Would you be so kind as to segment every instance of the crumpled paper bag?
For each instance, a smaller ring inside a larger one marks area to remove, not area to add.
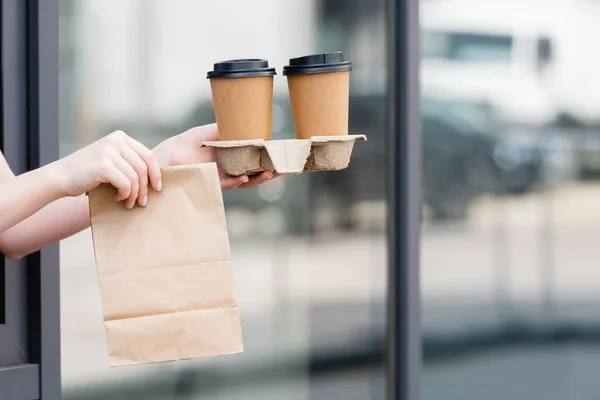
[[[126,210],[122,203],[114,202],[115,189],[109,185],[102,185],[89,192],[92,231],[108,350],[111,366],[120,366],[179,360],[238,353],[243,351],[241,327],[237,303],[234,292],[234,281],[224,207],[216,165],[212,163],[193,166],[169,167],[162,170],[163,189],[160,193],[149,189],[148,206]]]

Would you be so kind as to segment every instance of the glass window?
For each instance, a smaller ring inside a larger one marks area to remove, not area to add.
[[[368,134],[369,142],[356,144],[351,167],[344,171],[281,177],[257,189],[225,192],[224,196],[246,352],[240,355],[109,370],[90,231],[86,231],[61,243],[62,335],[62,375],[65,400],[120,399],[349,399],[384,399],[383,354],[386,291],[384,158],[385,100],[385,50],[383,0],[369,2],[252,0],[220,1],[177,0],[61,0],[61,154],[67,154],[119,128],[150,147],[193,126],[214,122],[211,94],[206,74],[214,62],[232,58],[265,57],[278,69],[274,92],[273,127],[275,139],[292,138],[294,133],[286,79],[280,73],[289,58],[317,52],[342,50],[352,63],[350,132]]]
[[[422,68],[423,79],[434,79],[442,73],[446,79],[422,97],[423,170],[423,197],[424,213],[421,248],[423,343],[423,400],[536,399],[554,400],[594,398],[600,394],[595,375],[600,336],[598,307],[597,238],[600,233],[600,216],[595,205],[600,194],[600,104],[595,98],[594,74],[586,67],[600,57],[599,49],[578,46],[600,14],[600,6],[575,2],[560,3],[547,15],[546,3],[495,0],[487,2],[453,1],[456,19],[444,21],[455,28],[450,32],[424,32],[422,57],[462,61],[510,61],[513,43],[511,37],[497,34],[500,26],[511,26],[525,38],[544,32],[533,44],[519,49],[519,55],[540,67],[553,63],[550,76],[520,70],[496,75],[483,63],[454,63],[451,68]],[[519,112],[510,114],[511,119],[498,117],[498,111],[519,101]],[[544,14],[543,25],[534,18],[522,19],[526,2],[531,15]],[[518,100],[539,92],[539,98],[522,102]],[[488,29],[478,21],[495,21]],[[507,91],[497,97],[491,87]],[[575,75],[582,86],[570,84]]]

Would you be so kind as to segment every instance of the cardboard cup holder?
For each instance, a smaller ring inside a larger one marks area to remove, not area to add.
[[[284,174],[299,174],[303,172],[324,171],[335,171],[342,170],[348,167],[355,141],[367,141],[366,135],[346,135],[342,136],[315,136],[305,140],[292,139],[286,140],[272,140],[266,141],[262,139],[233,141],[215,141],[202,143],[202,147],[210,147],[214,148],[225,172],[231,176],[250,175],[259,173],[263,171],[272,171]]]

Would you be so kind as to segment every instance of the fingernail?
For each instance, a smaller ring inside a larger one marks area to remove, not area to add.
[[[244,183],[248,183],[250,179],[247,177],[246,176],[243,182]]]
[[[159,180],[157,186],[157,191],[161,191],[162,189],[162,180]]]
[[[142,202],[142,206],[145,207],[147,206],[148,202],[148,196],[145,196]]]
[[[126,207],[131,210],[132,209],[134,208],[135,204],[135,202],[130,205]]]
[[[271,175],[266,179],[268,180],[270,180],[275,176]]]

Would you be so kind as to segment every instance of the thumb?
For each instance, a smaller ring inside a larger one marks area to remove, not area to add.
[[[219,141],[217,124],[213,122],[213,124],[196,127],[189,130],[183,135],[191,136],[193,144],[199,147],[203,142],[214,141]]]

